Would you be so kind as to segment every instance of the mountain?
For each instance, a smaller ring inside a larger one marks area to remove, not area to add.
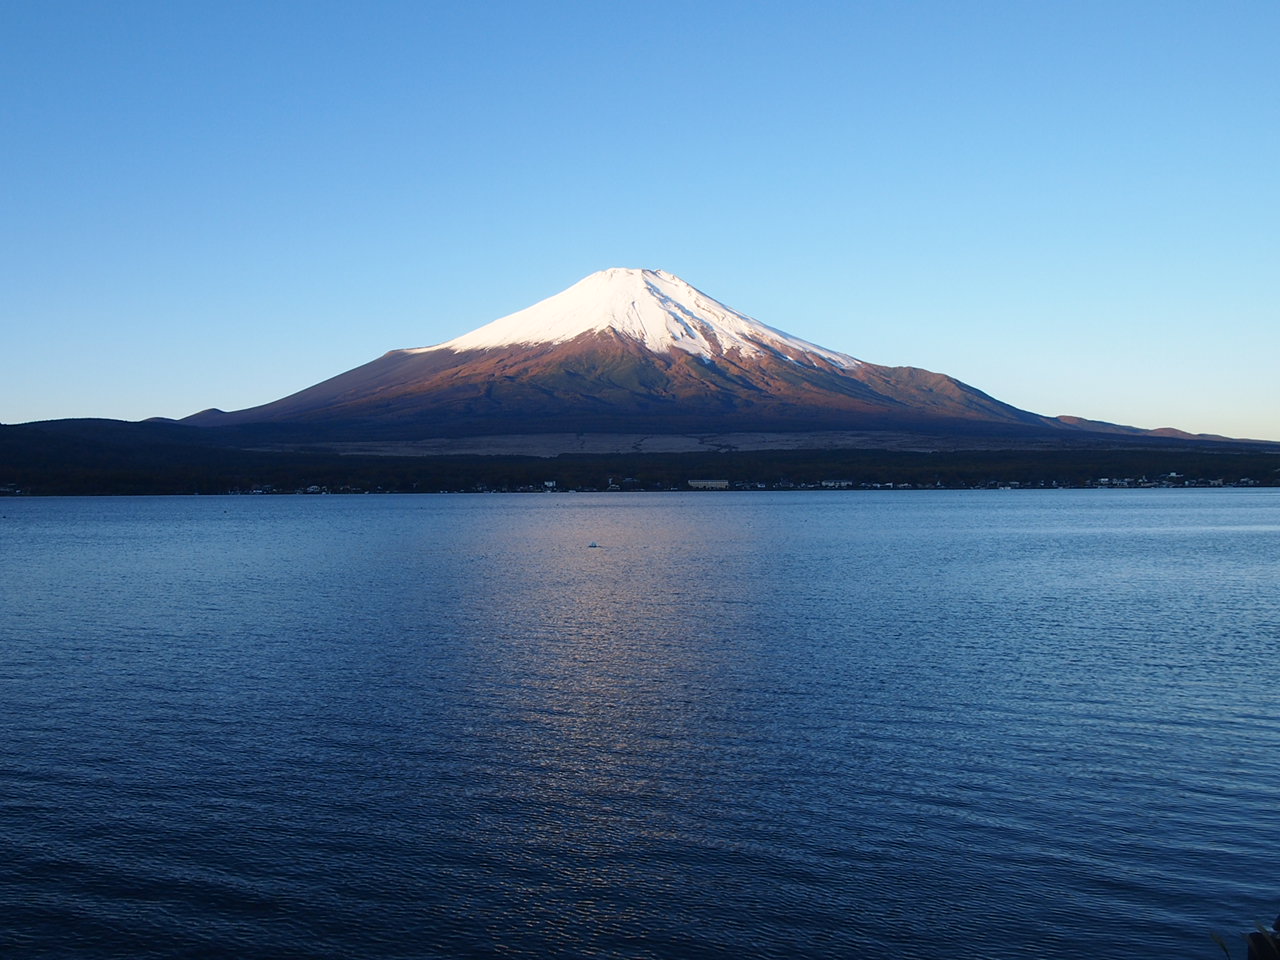
[[[208,409],[182,421],[195,427],[256,428],[262,435],[308,442],[422,442],[437,438],[472,438],[471,452],[490,452],[499,436],[689,436],[694,435],[851,436],[846,445],[902,445],[902,437],[929,437],[926,447],[958,442],[1071,442],[1070,438],[1154,436],[1135,428],[1070,418],[1050,418],[1015,408],[951,377],[917,368],[880,366],[799,339],[734,310],[665,271],[614,268],[595,273],[556,295],[438,346],[393,350],[370,362],[274,402],[232,413]]]
[[[691,431],[885,430],[1062,429],[1064,425],[1006,404],[951,377],[911,367],[882,367],[799,339],[737,312],[667,272],[615,268],[592,274],[561,293],[438,346],[398,350],[278,401],[230,413],[210,409],[185,419],[191,425],[288,424],[328,429],[349,437],[368,436],[404,438],[545,432],[676,433]]]
[[[714,476],[750,485],[853,479],[866,483],[984,486],[1005,482],[1076,485],[1098,477],[1179,476],[1280,482],[1280,445],[1131,427],[1077,418],[1049,418],[1015,408],[951,377],[916,368],[881,366],[804,341],[737,312],[666,272],[614,269],[591,275],[560,294],[438,346],[395,351],[280,400],[234,413],[208,410],[179,421],[62,420],[0,426],[0,494],[175,493],[275,490],[436,490],[598,488],[621,476],[636,489],[683,488],[691,477]]]

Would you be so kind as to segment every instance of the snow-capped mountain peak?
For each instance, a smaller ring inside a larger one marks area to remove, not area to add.
[[[801,340],[735,311],[667,272],[616,268],[592,274],[561,293],[435,347],[391,350],[375,359],[275,401],[239,411],[208,410],[185,419],[192,426],[227,427],[271,424],[302,437],[365,443],[515,435],[573,436],[565,450],[581,451],[580,439],[590,434],[632,436],[798,435],[834,431],[861,444],[866,433],[896,448],[915,436],[933,444],[976,438],[984,443],[1028,439],[1040,444],[1065,434],[1144,432],[1087,421],[1056,420],[1013,407],[947,375],[912,367],[876,365]]]
[[[576,432],[669,432],[794,427],[920,430],[920,424],[982,421],[1045,430],[1046,419],[1002,403],[952,378],[920,369],[883,367],[801,340],[740,313],[665,271],[614,268],[594,273],[558,294],[435,347],[393,350],[368,363],[257,409],[193,416],[193,424],[307,421],[349,423],[357,431],[473,430],[528,431],[574,427]]]
[[[844,370],[858,366],[859,360],[788,335],[731,309],[668,272],[643,269],[613,268],[594,273],[558,294],[435,347],[421,348],[409,352],[487,350],[525,344],[564,343],[587,333],[612,331],[616,335],[643,343],[651,352],[670,353],[677,350],[708,359],[733,353],[745,358],[766,353],[812,362],[816,357]]]

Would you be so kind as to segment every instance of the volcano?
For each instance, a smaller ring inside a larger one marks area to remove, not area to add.
[[[290,428],[298,435],[349,442],[527,435],[658,435],[844,433],[899,436],[1036,438],[1097,433],[1146,433],[1135,428],[1039,415],[1006,404],[952,377],[917,368],[880,366],[810,343],[742,314],[665,271],[614,268],[594,273],[558,294],[438,346],[393,350],[372,361],[272,403],[237,411],[205,410],[182,422],[201,427],[239,427],[256,424]]]

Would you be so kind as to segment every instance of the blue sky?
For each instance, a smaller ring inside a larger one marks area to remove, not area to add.
[[[436,344],[557,292],[594,270],[615,266],[666,268],[736,309],[802,337],[872,362],[919,366],[951,374],[1026,410],[1280,440],[1280,78],[1280,3],[1156,2],[572,3],[89,3],[10,0],[0,7],[0,323],[0,422],[83,416],[135,419],[265,403],[397,348]]]

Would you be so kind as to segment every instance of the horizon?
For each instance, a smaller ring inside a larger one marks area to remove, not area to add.
[[[1276,159],[1280,138],[1280,84],[1269,51],[1280,7],[1253,1],[1206,9],[1186,2],[1032,8],[1014,4],[814,7],[629,5],[455,10],[390,2],[369,9],[292,3],[171,8],[152,2],[117,8],[20,2],[0,11],[4,76],[14,96],[0,126],[11,149],[0,163],[10,195],[3,277],[10,346],[0,367],[0,423],[86,417],[134,420],[252,407],[290,394],[394,350],[439,345],[552,296],[592,273],[618,264],[667,271],[762,324],[873,364],[932,369],[1030,412],[1260,440],[1280,440],[1280,391],[1271,360],[1280,350]]]

